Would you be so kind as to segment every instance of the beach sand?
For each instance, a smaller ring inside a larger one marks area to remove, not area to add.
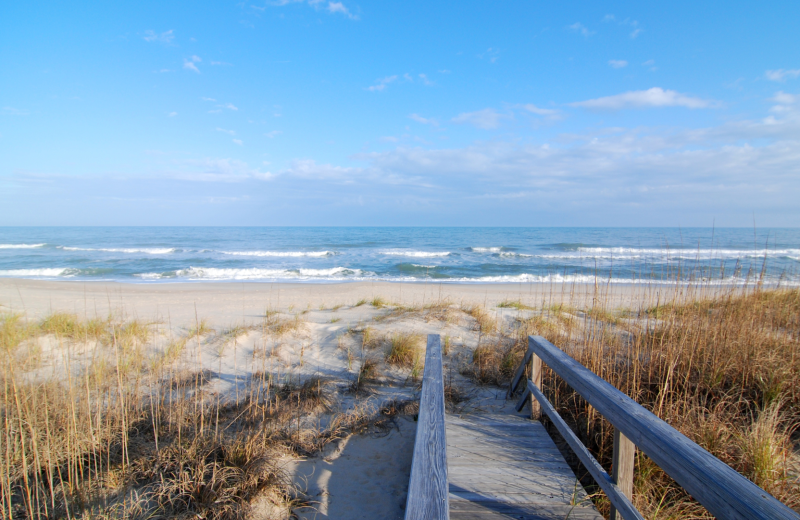
[[[267,310],[293,311],[355,305],[359,301],[380,297],[391,303],[406,305],[422,305],[444,300],[454,303],[492,307],[503,301],[517,301],[533,307],[567,303],[579,308],[591,307],[598,300],[611,308],[636,308],[668,300],[680,293],[695,294],[698,290],[672,285],[631,285],[607,284],[600,279],[597,284],[465,284],[431,283],[355,282],[335,284],[220,282],[137,284],[98,282],[43,281],[5,278],[0,280],[0,310],[25,312],[32,316],[41,316],[53,311],[71,312],[81,316],[104,315],[114,311],[123,311],[129,315],[147,319],[155,316],[170,317],[177,322],[187,322],[195,319],[195,314],[216,324],[225,324],[238,320],[259,318]]]

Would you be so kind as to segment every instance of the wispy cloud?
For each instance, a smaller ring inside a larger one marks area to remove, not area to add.
[[[6,106],[2,108],[2,113],[6,115],[26,116],[30,113],[26,110],[19,109],[12,107]]]
[[[790,70],[778,69],[776,70],[767,70],[765,74],[766,78],[771,81],[783,82],[787,79],[792,78],[797,78],[800,74],[800,69],[792,69]]]
[[[265,136],[269,138],[273,138],[283,133],[282,131],[278,130],[274,130],[264,134]]]
[[[468,124],[477,128],[484,129],[494,129],[498,127],[502,119],[511,117],[508,115],[497,112],[494,108],[487,108],[485,109],[473,112],[462,113],[452,119],[453,122],[459,124]]]
[[[173,30],[169,30],[161,33],[160,34],[156,33],[152,30],[146,30],[143,39],[148,42],[156,42],[164,44],[170,44],[174,38]]]
[[[480,59],[485,59],[492,63],[496,63],[499,58],[500,51],[496,48],[491,47],[476,56]]]
[[[223,159],[206,158],[197,160],[192,159],[176,162],[173,169],[165,172],[166,176],[183,180],[199,182],[241,182],[249,180],[269,180],[273,178],[274,174],[250,167],[246,162],[240,160],[227,158]]]
[[[213,98],[206,97],[202,97],[200,98],[204,101],[212,102],[216,102],[217,100]]]
[[[236,134],[237,133],[233,130],[224,129],[217,126],[216,131],[228,134],[232,136],[235,136]]]
[[[386,87],[389,84],[396,81],[398,77],[397,75],[391,75],[393,76],[388,76],[377,80],[376,84],[365,88],[370,91],[383,91]]]
[[[243,144],[242,140],[238,139],[232,139],[232,141],[233,143],[239,145],[237,146],[242,146]]]
[[[430,86],[430,85],[434,85],[434,82],[428,79],[427,75],[423,73],[419,74],[418,75],[418,76],[424,84]]]
[[[580,22],[577,22],[568,26],[568,29],[579,33],[588,38],[588,37],[596,33],[590,30]]]
[[[200,71],[195,64],[201,62],[202,60],[199,56],[193,55],[188,59],[184,59],[184,63],[183,68],[189,70],[191,70],[199,74]]]
[[[517,107],[527,112],[542,116],[545,116],[551,118],[559,118],[561,115],[561,111],[554,109],[547,109],[539,107],[533,104],[524,104],[520,105],[517,105]]]
[[[278,6],[283,6],[291,4],[303,3],[313,7],[317,10],[327,11],[328,13],[335,14],[340,14],[345,16],[350,19],[357,20],[358,16],[353,13],[341,2],[326,0],[275,0],[267,3],[267,5]],[[252,6],[257,9],[261,9],[260,7]]]
[[[613,60],[613,59],[608,61],[608,64],[613,68],[618,69],[626,67],[629,63],[625,60]]]
[[[617,110],[631,108],[677,107],[683,107],[692,109],[709,108],[716,106],[716,102],[686,95],[672,90],[666,90],[656,87],[646,90],[625,92],[621,94],[571,103],[570,106],[601,110]]]
[[[169,113],[168,112],[168,117],[174,117],[178,115],[178,113],[174,111]]]
[[[435,126],[439,124],[437,120],[433,118],[426,118],[419,115],[415,113],[411,113],[408,117],[414,121],[423,124]]]

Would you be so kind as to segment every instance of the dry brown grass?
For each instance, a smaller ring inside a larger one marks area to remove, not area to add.
[[[510,349],[485,343],[475,353],[472,371],[490,382],[506,383],[509,366],[516,368],[526,345],[525,336],[539,333],[557,346],[795,510],[800,510],[800,481],[791,468],[797,461],[796,433],[800,424],[800,290],[738,290],[732,289],[707,297],[698,292],[658,306],[626,313],[641,316],[639,321],[619,320],[620,313],[596,305],[580,318],[565,316],[562,309],[524,321],[514,337],[515,346]],[[711,517],[646,456],[637,455],[634,502],[646,518],[707,518]],[[576,433],[608,470],[610,465],[614,429],[581,398],[548,369],[544,369],[543,390]],[[601,497],[595,503],[607,514],[608,501]]]
[[[155,336],[152,325],[132,320],[81,320],[73,315],[56,314],[34,323],[18,315],[0,315],[0,489],[0,518],[146,518],[159,517],[223,519],[244,517],[254,496],[264,493],[286,506],[298,500],[277,459],[284,453],[312,454],[332,440],[386,420],[383,414],[363,406],[338,414],[332,382],[319,378],[284,381],[265,373],[255,375],[232,397],[224,400],[209,391],[209,385],[218,375],[207,369],[186,371],[173,364],[185,350],[198,348],[195,340],[212,331],[205,323],[168,342],[165,351],[149,354],[145,344]],[[36,345],[41,337],[55,338],[62,372],[46,376],[32,376],[39,363]],[[301,319],[282,320],[274,316],[267,323],[269,333],[280,334],[302,327]],[[232,328],[221,333],[228,339],[241,332]],[[315,417],[327,416],[324,428]]]
[[[386,355],[386,361],[390,364],[412,369],[416,367],[421,363],[423,338],[422,335],[418,334],[403,332],[399,332],[389,336],[389,349]]]

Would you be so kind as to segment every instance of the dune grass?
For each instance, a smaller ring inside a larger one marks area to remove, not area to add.
[[[483,343],[473,352],[473,361],[467,372],[480,383],[506,384],[527,347],[527,334],[541,335],[789,506],[800,511],[800,483],[797,440],[800,421],[800,290],[727,289],[709,295],[701,291],[677,296],[671,301],[644,309],[606,309],[600,300],[580,318],[563,315],[566,305],[520,322],[516,331]],[[641,452],[636,459],[634,502],[646,518],[710,518],[709,514]],[[548,368],[544,368],[543,391],[599,461],[610,471],[614,428]],[[609,504],[601,492],[595,502],[601,511],[608,515]],[[639,319],[619,320],[621,313]],[[591,479],[584,477],[584,484],[591,484]]]
[[[287,452],[309,456],[346,433],[386,419],[380,411],[360,405],[343,413],[336,413],[335,387],[326,379],[285,380],[267,373],[256,373],[235,396],[224,400],[207,389],[218,375],[209,369],[189,370],[175,362],[185,354],[193,360],[200,339],[213,331],[203,320],[178,337],[160,337],[164,348],[147,350],[157,333],[151,323],[113,318],[86,320],[67,314],[54,314],[34,323],[16,314],[0,314],[0,406],[0,518],[139,518],[166,517],[224,519],[244,517],[254,496],[263,494],[283,509],[303,504],[278,460]],[[41,364],[36,346],[42,338],[54,338],[56,368],[47,375],[34,375]],[[265,333],[282,334],[302,328],[303,320],[272,315],[265,320]],[[219,332],[222,340],[230,340],[250,328],[233,326]],[[316,413],[328,416],[324,427],[312,420]],[[373,377],[362,367],[366,379]]]

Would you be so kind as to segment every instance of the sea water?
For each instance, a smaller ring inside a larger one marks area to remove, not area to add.
[[[598,228],[274,227],[0,227],[0,276],[37,279],[152,283],[202,281],[295,282],[340,282],[370,280],[421,282],[431,280],[454,283],[539,283],[548,282],[673,283],[677,281],[701,281],[713,284],[765,283],[771,285],[800,286],[800,228],[747,229],[743,228]]]

